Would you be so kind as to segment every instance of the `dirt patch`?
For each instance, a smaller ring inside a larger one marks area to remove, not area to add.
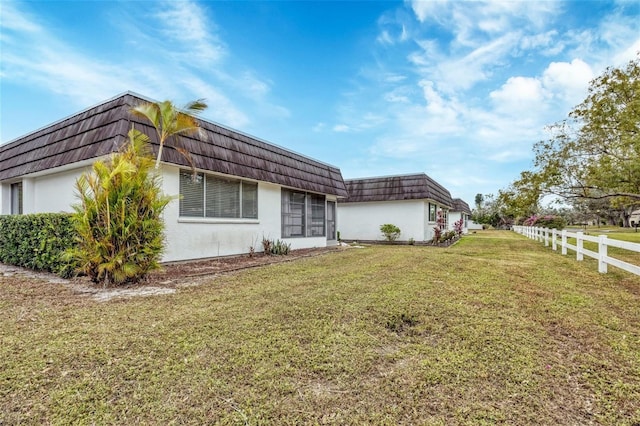
[[[0,278],[7,277],[32,282],[36,281],[48,284],[62,284],[74,293],[101,302],[109,301],[115,298],[125,298],[169,294],[176,292],[178,288],[199,285],[213,277],[246,269],[272,264],[292,261],[303,258],[321,255],[344,248],[339,247],[292,250],[288,256],[270,256],[259,253],[252,256],[243,255],[163,264],[162,268],[149,274],[143,282],[133,285],[113,287],[103,287],[95,284],[85,277],[79,277],[71,279],[63,279],[54,274],[36,271],[0,263]]]

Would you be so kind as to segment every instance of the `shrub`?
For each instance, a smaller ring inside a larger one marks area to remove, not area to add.
[[[455,239],[457,235],[455,231],[453,230],[451,231],[443,232],[439,240],[439,242],[446,242],[450,240],[454,240]]]
[[[380,226],[380,230],[385,238],[386,241],[395,241],[400,236],[401,232],[400,227],[399,229],[396,225],[390,224],[384,224]]]
[[[273,243],[273,241],[263,237],[262,241],[263,251],[264,254],[271,254],[272,247]]]
[[[534,215],[522,221],[524,226],[532,226],[548,228],[552,229],[554,228],[559,230],[563,229],[566,225],[566,220],[559,216],[554,215],[550,215],[540,216]]]
[[[75,266],[63,258],[63,253],[74,246],[76,235],[73,227],[71,214],[63,213],[45,213],[39,214],[0,216],[0,261],[5,263],[37,270],[53,272],[64,277],[71,277]]]
[[[276,240],[276,241],[273,245],[271,252],[272,254],[277,255],[288,255],[290,250],[290,244],[286,243],[285,242],[280,240]]]
[[[172,198],[162,195],[159,177],[154,171],[154,162],[146,136],[133,129],[128,134],[129,140],[122,151],[112,155],[109,161],[98,161],[94,163],[92,173],[83,175],[75,182],[80,204],[74,206],[74,225],[77,232],[77,245],[68,252],[68,257],[78,262],[80,271],[88,275],[93,282],[105,284],[122,284],[139,282],[150,271],[157,268],[164,247],[163,224],[161,214]]]
[[[458,237],[462,235],[463,231],[463,226],[464,222],[462,218],[455,222],[454,223],[454,231],[456,235]]]
[[[288,255],[292,246],[279,239],[275,241],[263,238],[262,242],[264,254],[267,255]]]

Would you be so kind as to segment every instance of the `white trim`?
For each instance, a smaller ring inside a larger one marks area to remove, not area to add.
[[[261,222],[257,219],[244,219],[222,218],[212,218],[188,217],[180,216],[177,221],[180,223],[198,223],[221,224],[258,224]]]

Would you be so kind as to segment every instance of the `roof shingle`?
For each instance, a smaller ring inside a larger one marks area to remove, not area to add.
[[[451,196],[448,190],[431,178],[425,174],[417,174],[379,177],[345,180],[348,197],[339,201],[344,203],[355,202],[386,201],[390,201],[420,199],[431,199],[447,207],[452,207],[453,203]]]

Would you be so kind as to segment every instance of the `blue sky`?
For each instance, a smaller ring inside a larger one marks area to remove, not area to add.
[[[531,166],[532,145],[545,137],[545,126],[560,120],[587,95],[588,82],[609,66],[623,66],[640,52],[640,1],[508,1],[350,1],[267,1],[213,2],[191,1],[0,1],[0,142],[4,143],[128,90],[159,100],[170,99],[179,104],[205,97],[210,106],[203,117],[341,168],[344,178],[425,172],[472,206],[476,193],[497,193]]]

